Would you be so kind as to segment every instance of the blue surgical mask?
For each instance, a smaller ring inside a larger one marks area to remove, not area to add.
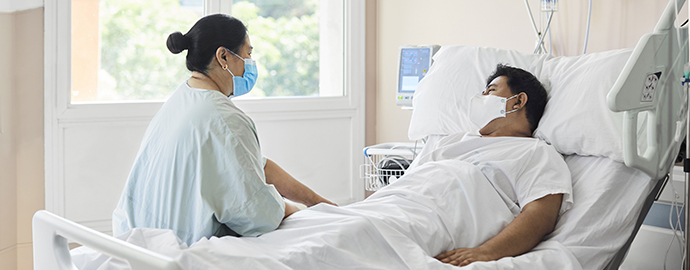
[[[258,73],[256,63],[253,59],[247,58],[243,58],[233,52],[228,50],[232,54],[244,61],[244,67],[245,71],[242,77],[236,76],[231,72],[229,68],[226,69],[233,77],[233,92],[230,97],[235,97],[243,95],[249,93],[252,89],[255,84],[258,77]]]

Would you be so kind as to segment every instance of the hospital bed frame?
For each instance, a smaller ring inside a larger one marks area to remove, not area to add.
[[[613,112],[624,112],[623,152],[626,166],[641,170],[655,180],[656,184],[646,199],[632,233],[625,244],[615,255],[604,269],[618,269],[654,200],[657,199],[665,183],[686,132],[687,99],[681,99],[674,96],[683,91],[679,81],[683,73],[683,65],[688,62],[687,29],[678,32],[673,25],[677,9],[675,5],[682,6],[686,0],[670,0],[653,33],[643,36],[635,48],[631,56],[607,98],[609,107]],[[156,253],[88,228],[43,210],[36,212],[33,218],[33,247],[34,269],[76,269],[71,260],[67,238],[98,251],[128,262],[133,269],[183,269],[180,265],[171,258]],[[638,115],[642,112],[647,112],[647,149],[644,154],[637,153],[637,133]],[[653,89],[646,88],[641,84],[648,75],[661,72],[661,76]]]
[[[687,95],[680,82],[684,74],[684,66],[688,61],[688,32],[686,27],[679,29],[673,26],[678,13],[686,0],[670,0],[652,33],[644,35],[639,41],[609,94],[607,98],[608,106],[613,112],[624,112],[623,133],[623,152],[625,163],[628,167],[637,168],[656,180],[655,186],[646,199],[632,233],[624,245],[604,269],[617,269],[624,259],[652,204],[659,196],[668,179],[686,133],[688,100]],[[638,151],[637,144],[638,116],[642,112],[647,112],[647,150],[642,155]],[[645,84],[647,77],[661,73],[657,86],[649,87]],[[673,94],[680,93],[680,99]]]

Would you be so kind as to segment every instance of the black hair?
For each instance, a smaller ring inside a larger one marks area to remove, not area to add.
[[[216,53],[217,47],[224,47],[239,55],[239,50],[245,43],[245,39],[247,32],[246,26],[239,20],[233,17],[223,14],[212,14],[204,17],[198,20],[184,36],[181,32],[175,32],[169,35],[166,44],[168,48],[173,54],[178,54],[187,48],[186,66],[189,71],[196,71],[207,75],[208,67]]]
[[[519,68],[512,67],[502,64],[498,64],[495,71],[487,78],[487,87],[496,77],[505,76],[507,79],[507,84],[513,95],[523,92],[528,96],[528,100],[525,105],[526,111],[526,116],[532,132],[535,131],[543,114],[547,100],[547,93],[544,87],[536,77],[529,72]]]

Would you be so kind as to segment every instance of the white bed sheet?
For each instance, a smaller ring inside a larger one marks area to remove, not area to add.
[[[419,171],[385,189],[380,190],[367,200],[343,207],[320,205],[299,212],[284,221],[278,230],[255,238],[215,237],[195,243],[189,248],[178,244],[176,237],[170,231],[153,229],[136,229],[121,237],[127,241],[179,260],[186,269],[447,269],[455,269],[431,257],[454,246],[476,246],[495,234],[512,219],[509,210],[488,212],[484,209],[500,209],[501,200],[476,181],[463,181],[470,178],[456,176],[481,174],[465,163],[448,161],[434,167],[419,166]],[[523,255],[491,262],[473,263],[466,269],[601,269],[623,244],[631,232],[644,198],[653,187],[649,178],[640,172],[607,158],[572,156],[565,158],[573,174],[574,207],[560,217],[555,231],[531,252]],[[72,251],[73,259],[85,269],[126,269],[126,267],[88,248],[79,248]],[[462,199],[481,202],[471,207],[458,207]],[[457,231],[477,233],[473,234],[452,234]],[[473,215],[473,219],[462,219],[467,215]],[[84,262],[91,261],[93,265]]]

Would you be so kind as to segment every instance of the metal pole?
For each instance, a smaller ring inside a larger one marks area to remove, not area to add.
[[[687,110],[688,118],[684,121],[687,121],[685,125],[686,129],[685,136],[685,159],[683,162],[683,170],[685,173],[685,200],[683,203],[683,211],[685,214],[685,227],[683,231],[683,238],[685,241],[683,257],[681,264],[685,270],[690,270],[690,264],[687,262],[690,257],[690,242],[688,236],[688,225],[690,225],[690,211],[688,211],[688,206],[690,206],[690,184],[688,183],[688,179],[690,175],[690,164],[688,164],[688,160],[690,153],[690,110]],[[686,87],[688,88],[683,88],[683,91],[686,91],[687,98],[686,102],[690,103],[690,87]],[[690,45],[688,48],[688,53],[690,53]],[[690,15],[690,9],[688,9],[688,15]],[[688,29],[690,35],[690,26]],[[685,68],[682,69],[685,71]],[[685,72],[682,73],[685,75]]]
[[[550,28],[550,24],[553,16],[553,12],[555,12],[553,10],[549,13],[547,25],[545,30],[538,41],[538,45],[536,49],[535,47],[534,53],[535,55],[538,51],[539,53],[540,46],[543,46],[543,43],[542,43],[546,33],[548,32]]]
[[[685,217],[684,230],[684,252],[682,260],[683,269],[690,270],[690,264],[687,263],[688,258],[690,258],[690,245],[688,229],[687,229],[690,224],[690,211],[688,211],[688,206],[690,206],[690,184],[688,181],[690,174],[689,170],[690,165],[688,161],[690,158],[690,139],[688,139],[690,135],[690,122],[686,126],[686,144],[684,166],[685,178],[684,180],[685,186],[684,203],[683,208]],[[686,93],[688,94],[686,102],[690,103],[690,93]],[[688,116],[687,121],[690,121],[690,109],[687,113]],[[690,87],[686,88],[684,87],[684,91],[690,92]]]
[[[690,206],[690,183],[688,183],[688,178],[690,175],[689,169],[690,165],[688,161],[690,153],[690,138],[689,140],[690,133],[690,110],[687,111],[688,117],[686,121],[689,121],[686,125],[685,142],[685,159],[683,162],[683,170],[685,173],[685,199],[683,203],[683,212],[685,212],[685,227],[683,231],[683,237],[685,241],[682,263],[683,269],[690,270],[690,266],[687,262],[690,257],[690,242],[688,236],[688,225],[690,225],[690,211],[688,211],[688,206]],[[690,103],[690,93],[686,93],[688,94],[686,102]],[[683,87],[683,91],[690,92],[690,87],[684,88]]]
[[[538,29],[537,27],[531,11],[531,9],[529,5],[528,0],[525,0],[525,4],[535,33],[536,37],[538,40],[542,38],[541,36],[543,35]],[[537,50],[541,49],[544,51],[546,51],[546,49],[544,45],[540,42],[538,45]]]
[[[685,177],[684,181],[685,185],[684,202],[683,208],[685,217],[684,230],[684,250],[682,260],[683,269],[690,270],[690,264],[687,263],[688,259],[690,259],[690,245],[688,229],[687,229],[690,224],[690,211],[688,211],[688,206],[690,206],[690,185],[688,182],[690,175],[690,163],[687,161],[690,157],[690,109],[687,110],[686,127],[686,144],[684,166]],[[686,91],[686,96],[688,104],[690,104],[690,87],[684,88],[683,87],[683,91]],[[690,15],[690,8],[687,13]],[[687,73],[683,72],[684,76]],[[690,33],[690,26],[689,29],[689,35]],[[690,45],[688,49],[690,51]],[[685,66],[683,70],[685,71]],[[681,5],[685,3],[681,3]]]

